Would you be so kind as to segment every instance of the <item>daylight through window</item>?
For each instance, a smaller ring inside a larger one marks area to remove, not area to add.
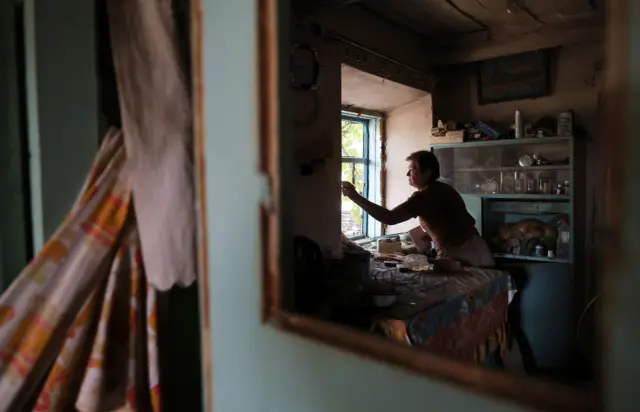
[[[364,119],[348,116],[343,116],[341,125],[342,131],[341,138],[342,166],[342,180],[351,182],[363,196],[368,197],[369,185],[368,179],[370,162],[369,155],[369,119]],[[341,231],[347,236],[352,237],[364,236],[367,231],[367,217],[360,207],[347,198],[342,197]]]

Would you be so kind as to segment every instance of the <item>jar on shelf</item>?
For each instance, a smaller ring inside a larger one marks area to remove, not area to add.
[[[536,192],[536,179],[532,177],[527,177],[526,182],[526,193],[529,194],[535,194]]]
[[[541,177],[538,181],[538,193],[543,194],[551,194],[551,190],[550,179]]]
[[[500,175],[501,177],[501,183],[500,192],[506,194],[514,193],[517,182],[510,174],[503,174],[502,171]]]
[[[524,175],[524,173],[518,174],[520,173],[516,172],[514,174],[514,185],[515,185],[514,189],[515,193],[522,194],[526,192],[526,179]]]

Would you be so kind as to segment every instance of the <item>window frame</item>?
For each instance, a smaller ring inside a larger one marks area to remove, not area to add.
[[[341,165],[345,163],[358,164],[364,164],[364,182],[362,195],[369,200],[369,193],[370,181],[369,171],[372,161],[370,157],[369,147],[371,119],[369,118],[364,118],[342,112],[341,115],[341,123],[345,120],[363,124],[363,157],[359,157],[341,156]],[[360,235],[348,237],[353,240],[365,239],[368,235],[368,230],[369,226],[368,221],[368,213],[362,208],[362,234]],[[341,149],[342,147],[342,140],[341,142]]]

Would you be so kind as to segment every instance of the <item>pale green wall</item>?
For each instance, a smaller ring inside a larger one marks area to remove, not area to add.
[[[623,219],[625,231],[622,241],[619,245],[622,249],[622,260],[606,286],[604,322],[603,329],[610,337],[609,352],[605,354],[607,378],[608,383],[607,394],[609,399],[610,411],[640,411],[640,402],[638,396],[638,382],[640,375],[640,311],[638,307],[640,288],[640,164],[637,157],[640,152],[640,139],[636,131],[640,129],[640,4],[637,0],[627,0],[628,5],[627,22],[630,37],[628,47],[629,99],[628,126],[629,135],[625,136],[627,143],[626,181],[627,199],[623,209],[625,215]]]
[[[23,179],[20,139],[21,139],[19,104],[19,92],[17,54],[15,34],[14,5],[12,1],[1,0],[0,5],[0,293],[8,286],[25,264],[27,260],[27,252],[25,202],[22,183]]]

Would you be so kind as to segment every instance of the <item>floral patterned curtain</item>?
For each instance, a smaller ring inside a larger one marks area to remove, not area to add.
[[[191,156],[191,112],[185,71],[175,26],[172,0],[106,0],[111,50],[115,70],[122,130],[113,128],[107,133],[81,194],[66,220],[0,299],[0,412],[41,411],[160,411],[160,389],[156,310],[159,291],[165,291],[176,285],[187,286],[195,282],[195,208]]]
[[[156,291],[147,284],[141,259],[140,240],[131,201],[131,174],[127,166],[122,132],[112,129],[104,140],[81,195],[63,224],[0,299],[0,411],[10,412],[32,409],[36,411],[109,411],[124,408],[141,411],[159,411],[159,378],[156,333]]]

